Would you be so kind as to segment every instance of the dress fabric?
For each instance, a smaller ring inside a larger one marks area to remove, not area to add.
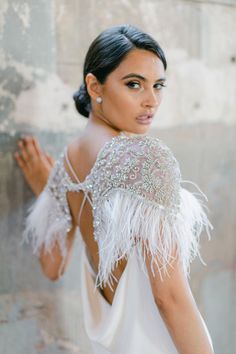
[[[98,274],[94,271],[86,245],[82,238],[82,249],[80,262],[81,280],[81,292],[85,329],[92,346],[94,354],[140,354],[145,352],[149,354],[174,354],[178,353],[155,303],[145,264],[144,249],[151,257],[151,268],[154,276],[157,269],[161,277],[168,272],[168,266],[173,259],[172,250],[176,249],[186,277],[190,275],[190,264],[197,255],[204,264],[199,251],[200,245],[200,236],[204,227],[210,240],[209,229],[213,229],[205,210],[206,206],[201,198],[206,197],[195,183],[182,179],[178,162],[169,148],[160,139],[145,135],[127,136],[123,131],[105,144],[99,152],[93,168],[84,181],[80,182],[69,161],[66,148],[57,161],[51,173],[47,184],[35,203],[29,209],[22,241],[32,242],[33,253],[39,256],[42,246],[49,254],[57,240],[64,262],[67,254],[66,237],[72,226],[72,220],[66,196],[67,191],[82,191],[92,207],[93,215],[94,238],[98,244],[99,256]],[[112,272],[118,261],[124,256],[127,260],[127,264],[117,286],[112,305],[107,302],[100,290],[107,284],[112,290],[115,279]],[[198,189],[198,193],[190,192],[181,185],[184,183],[191,183]],[[73,182],[66,171],[64,163],[65,159],[77,183]],[[204,321],[201,317],[206,332],[213,349],[211,337]],[[63,262],[59,274],[63,268]]]
[[[141,354],[145,353],[152,354],[178,354],[177,350],[155,303],[152,293],[150,283],[141,268],[135,250],[129,258],[125,269],[121,277],[111,306],[95,286],[96,275],[90,262],[90,258],[87,252],[86,245],[82,242],[83,247],[80,266],[81,268],[81,294],[85,329],[92,346],[94,354]],[[200,314],[205,329],[210,342],[213,348],[212,340],[209,332],[204,320]]]

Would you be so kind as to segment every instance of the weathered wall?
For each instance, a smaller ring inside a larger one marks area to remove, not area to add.
[[[72,263],[66,275],[55,284],[43,277],[36,259],[31,254],[31,248],[19,245],[25,212],[33,197],[12,157],[20,132],[33,132],[38,136],[45,149],[56,156],[70,138],[79,133],[87,121],[75,112],[71,95],[80,84],[84,56],[92,39],[102,30],[111,25],[125,23],[131,23],[149,32],[158,40],[165,51],[168,62],[168,88],[165,92],[165,97],[153,127],[152,133],[164,139],[174,152],[180,163],[183,177],[195,181],[208,197],[209,216],[214,226],[211,243],[207,241],[207,237],[202,237],[202,255],[208,266],[204,268],[198,260],[192,264],[191,285],[197,303],[212,336],[216,353],[233,354],[236,350],[236,293],[235,188],[235,178],[236,86],[235,82],[236,62],[235,30],[236,0],[112,0],[90,0],[86,1],[76,0],[33,1],[1,0],[0,5],[0,172],[1,179],[0,220],[1,245],[0,252],[0,353],[11,354],[91,353],[90,346],[85,335],[80,307],[78,259],[80,250],[78,241],[75,248]]]

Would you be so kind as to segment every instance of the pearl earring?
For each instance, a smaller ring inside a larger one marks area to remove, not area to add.
[[[101,103],[102,102],[102,98],[101,97],[97,97],[96,100],[97,103]]]

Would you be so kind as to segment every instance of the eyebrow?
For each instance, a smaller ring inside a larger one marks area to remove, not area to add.
[[[134,77],[138,78],[144,81],[147,81],[147,79],[141,75],[139,74],[133,73],[131,73],[125,76],[120,80],[123,80],[129,78]],[[162,77],[158,79],[157,78],[156,82],[159,81],[166,81],[166,78],[164,77]]]

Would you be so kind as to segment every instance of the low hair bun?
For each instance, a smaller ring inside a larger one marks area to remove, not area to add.
[[[85,84],[82,84],[79,89],[79,90],[74,93],[73,96],[73,97],[77,111],[82,115],[87,118],[89,117],[90,109],[91,111],[91,106],[90,97],[87,91]]]

